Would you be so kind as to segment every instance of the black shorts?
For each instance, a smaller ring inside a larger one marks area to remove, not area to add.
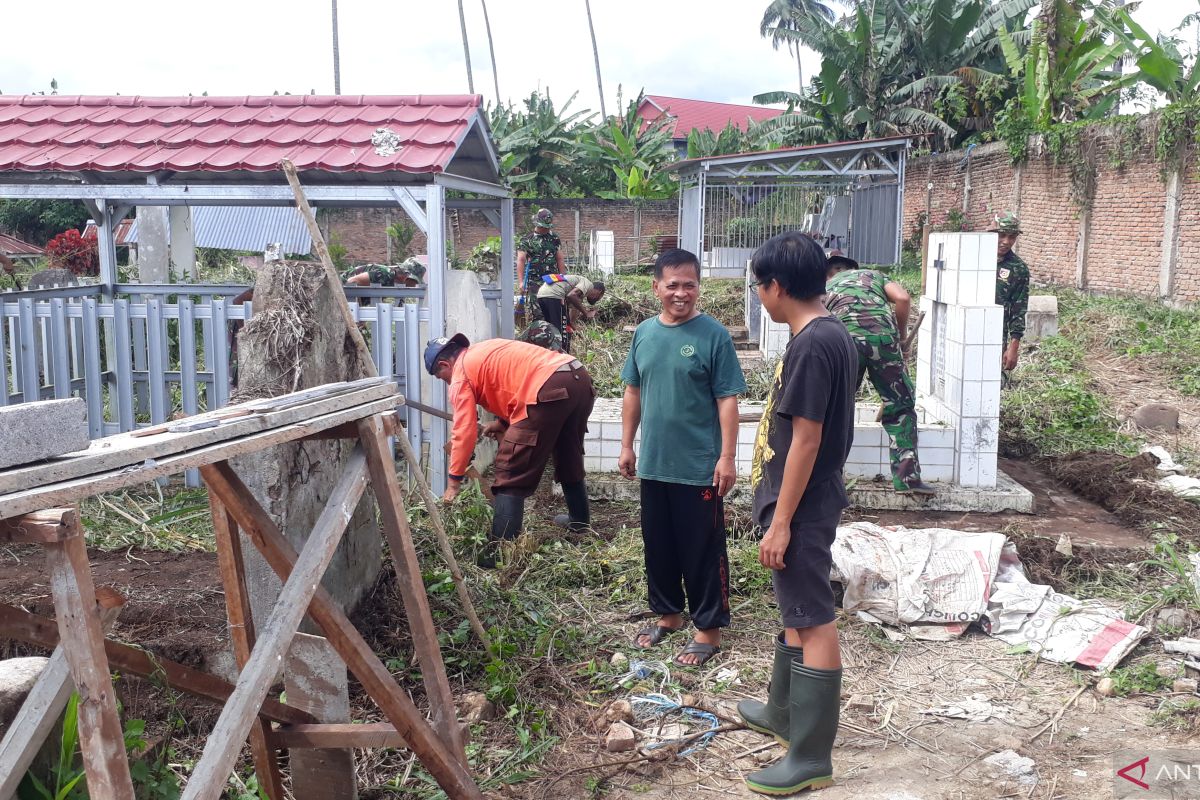
[[[832,622],[835,618],[835,602],[830,580],[832,563],[831,548],[841,516],[840,510],[835,514],[808,521],[792,521],[790,542],[783,556],[785,569],[772,571],[775,595],[784,628],[809,628]]]

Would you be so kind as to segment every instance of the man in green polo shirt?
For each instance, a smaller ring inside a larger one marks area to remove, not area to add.
[[[674,661],[683,666],[700,666],[720,650],[721,630],[730,620],[723,498],[736,481],[735,455],[739,422],[737,395],[747,390],[728,329],[696,308],[700,287],[700,266],[694,253],[673,248],[656,259],[653,289],[664,310],[638,326],[621,376],[626,386],[622,409],[623,429],[619,468],[624,478],[640,477],[641,517],[650,608],[661,616],[657,622],[638,631],[633,644],[646,650],[683,626],[685,600],[697,633]],[[633,441],[640,424],[642,434],[640,458],[634,454]]]

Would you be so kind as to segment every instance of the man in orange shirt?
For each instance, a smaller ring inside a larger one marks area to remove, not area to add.
[[[494,466],[494,519],[489,539],[492,544],[515,538],[521,530],[525,498],[534,494],[551,454],[555,461],[555,480],[562,484],[569,514],[555,516],[555,523],[575,531],[588,527],[590,519],[583,460],[583,439],[595,396],[590,375],[580,362],[568,354],[554,352],[530,343],[494,338],[473,345],[461,334],[429,341],[423,356],[428,373],[450,384],[449,396],[453,412],[449,481],[442,500],[449,502],[458,494],[478,438],[478,404],[499,418],[484,428],[484,434],[500,440]],[[494,550],[480,556],[480,566],[495,566]]]

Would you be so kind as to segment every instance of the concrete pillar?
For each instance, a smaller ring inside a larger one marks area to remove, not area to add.
[[[187,206],[174,206],[169,208],[169,258],[172,277],[177,282],[185,281],[196,282],[196,249],[194,233],[192,209]]]
[[[1090,237],[1091,215],[1091,207],[1084,207],[1080,212],[1078,229],[1077,250],[1075,277],[1075,287],[1080,290],[1084,290],[1088,287],[1087,264]]]
[[[1174,292],[1175,271],[1178,258],[1180,205],[1182,186],[1180,170],[1176,167],[1168,173],[1165,185],[1166,191],[1164,215],[1164,226],[1161,253],[1159,284],[1159,297],[1170,298]]]
[[[140,283],[168,283],[169,267],[169,212],[167,207],[149,206],[139,206],[136,211],[138,227],[138,274]]]
[[[288,704],[313,714],[320,723],[350,723],[347,669],[339,655],[324,637],[296,633],[285,663],[284,685]],[[348,749],[296,748],[289,753],[289,770],[292,781],[292,796],[297,800],[354,800],[357,796],[353,751]]]

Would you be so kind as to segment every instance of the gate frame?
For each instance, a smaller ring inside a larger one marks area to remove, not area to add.
[[[851,182],[894,183],[898,186],[896,206],[895,247],[895,262],[900,260],[906,158],[910,143],[909,137],[884,138],[797,147],[761,152],[752,152],[683,160],[670,165],[667,169],[678,174],[681,185],[681,195],[678,233],[680,246],[703,258],[703,245],[706,233],[704,192],[711,187],[736,185],[743,182],[772,183],[783,186],[842,179]],[[688,241],[684,239],[685,228],[683,192],[697,192],[699,196],[696,212],[695,233]],[[851,228],[855,224],[852,209]]]

